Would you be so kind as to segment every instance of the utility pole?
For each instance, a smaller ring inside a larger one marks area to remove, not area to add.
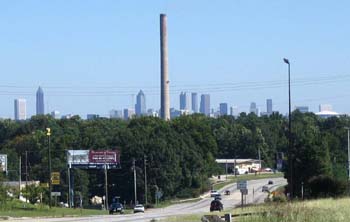
[[[28,185],[28,151],[25,151],[25,157],[26,155],[25,164],[26,178],[26,189]]]
[[[145,154],[144,157],[144,175],[145,191],[145,205],[149,204],[148,203],[147,190],[147,158],[146,160],[147,156]]]
[[[135,158],[133,158],[132,162],[133,166],[134,182],[134,201],[135,201],[134,203],[136,206],[137,202],[137,193],[136,178],[136,171],[135,162]]]
[[[260,167],[259,165],[260,168],[259,173],[260,174],[262,169],[261,158],[260,146],[259,145],[258,150],[259,163]]]
[[[19,175],[19,199],[21,195],[21,154],[19,157],[19,173],[18,171]]]
[[[349,196],[350,194],[350,127],[345,127],[343,128],[347,129],[348,143],[348,162],[347,166],[348,174],[349,190]]]
[[[105,181],[105,208],[106,210],[110,209],[108,207],[108,174],[107,170],[106,157],[106,150],[104,153],[104,159],[105,163],[104,165]]]

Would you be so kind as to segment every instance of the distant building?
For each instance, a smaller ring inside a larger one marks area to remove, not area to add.
[[[193,113],[198,113],[198,97],[197,93],[192,93],[191,96],[192,105],[192,109]]]
[[[120,110],[116,110],[112,109],[109,113],[110,118],[117,119],[122,119],[123,117],[123,112]]]
[[[123,113],[125,114],[123,116],[125,120],[131,119],[134,115],[135,113],[136,112],[132,109],[124,109]]]
[[[230,115],[235,116],[239,116],[239,110],[238,106],[233,106],[231,107],[230,108]]]
[[[155,109],[149,109],[148,108],[147,113],[148,116],[159,117],[159,112],[154,110]]]
[[[190,96],[189,94],[185,92],[181,92],[180,95],[180,110],[190,110],[191,108],[190,100]]]
[[[68,119],[72,118],[73,115],[71,114],[65,114],[67,115],[62,115],[61,119]]]
[[[146,115],[147,111],[146,113],[146,100],[145,95],[141,89],[137,95],[135,109],[137,117],[138,116]]]
[[[170,108],[170,118],[173,119],[177,117],[181,116],[181,111],[179,110],[174,109],[176,108]]]
[[[51,116],[55,119],[59,119],[60,117],[60,112],[56,110],[55,110],[51,112]]]
[[[249,113],[253,113],[258,116],[259,116],[259,109],[257,107],[255,102],[251,102],[250,107]]]
[[[306,113],[309,112],[309,107],[307,106],[297,106],[296,105],[295,110],[297,110],[302,113]]]
[[[43,91],[41,87],[39,87],[36,93],[36,115],[42,115],[46,114],[44,112],[44,95]]]
[[[92,120],[100,118],[99,117],[99,115],[97,114],[87,114],[87,120]]]
[[[15,120],[26,120],[26,100],[24,99],[15,99],[14,104],[14,114]]]
[[[228,104],[226,103],[220,103],[220,106],[219,111],[221,116],[224,115],[228,115]]]
[[[200,113],[201,113],[207,116],[210,116],[210,95],[208,94],[203,94],[201,95],[200,108]]]
[[[267,112],[266,110],[267,115],[271,115],[273,113],[272,100],[273,99],[268,99],[266,100]]]
[[[333,111],[332,105],[328,104],[320,104],[319,107],[319,112],[328,111]]]

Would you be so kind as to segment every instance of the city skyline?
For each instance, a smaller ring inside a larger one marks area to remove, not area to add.
[[[337,3],[319,2],[316,9],[312,3],[303,1],[285,2],[239,2],[224,0],[217,4],[195,0],[190,2],[181,0],[174,3],[169,1],[140,3],[140,7],[134,8],[133,2],[120,2],[108,1],[103,4],[95,2],[84,3],[84,10],[79,10],[83,1],[77,1],[67,4],[60,2],[27,2],[18,4],[14,1],[1,3],[0,23],[2,27],[0,61],[0,71],[3,77],[0,89],[0,118],[14,118],[12,105],[15,98],[27,98],[27,117],[36,114],[35,102],[35,91],[39,85],[45,89],[45,106],[46,113],[57,109],[62,114],[70,113],[85,116],[90,113],[98,113],[102,116],[109,116],[109,109],[135,108],[131,96],[141,88],[147,96],[147,105],[157,110],[160,108],[160,92],[159,75],[160,71],[159,50],[159,13],[166,13],[168,18],[168,43],[170,94],[170,107],[177,108],[178,94],[182,91],[210,94],[212,107],[216,109],[223,101],[244,111],[249,110],[249,101],[255,101],[260,110],[264,110],[266,99],[273,97],[274,109],[286,114],[288,106],[287,81],[287,68],[281,58],[286,57],[291,63],[292,107],[307,105],[311,111],[317,111],[319,103],[332,104],[334,109],[340,113],[350,113],[350,105],[346,102],[350,96],[347,89],[350,79],[349,71],[346,65],[349,57],[349,45],[347,40],[350,36],[350,31],[340,27],[346,26],[349,16],[346,10],[350,3],[343,1]],[[56,10],[50,11],[53,6]]]

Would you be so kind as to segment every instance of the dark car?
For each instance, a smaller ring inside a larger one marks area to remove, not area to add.
[[[268,185],[272,185],[273,183],[272,179],[271,181],[270,179],[268,182]]]
[[[223,204],[218,200],[213,200],[210,205],[210,212],[215,211],[219,211],[223,210]]]
[[[214,200],[221,200],[222,198],[221,199],[221,194],[217,194],[216,196],[215,194]]]
[[[110,206],[109,210],[109,214],[118,213],[118,211],[121,215],[122,214],[124,213],[124,209],[122,204],[120,203],[112,203]]]

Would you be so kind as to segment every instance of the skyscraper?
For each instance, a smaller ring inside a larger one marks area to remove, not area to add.
[[[181,92],[180,95],[180,110],[190,110],[190,98],[189,94],[185,92]]]
[[[255,102],[251,102],[250,107],[250,109],[249,113],[253,113],[257,115],[258,117],[259,113],[259,109],[257,107]]]
[[[26,100],[24,99],[15,99],[14,104],[14,114],[15,120],[25,120],[26,118]]]
[[[191,96],[192,107],[192,111],[195,113],[198,113],[198,98],[197,93],[192,93]]]
[[[205,115],[208,116],[210,116],[210,95],[208,94],[203,94],[201,95],[200,108],[200,112]]]
[[[44,112],[44,95],[43,91],[41,87],[39,87],[36,93],[36,115],[42,115],[46,114]]]
[[[141,89],[137,95],[135,109],[136,115],[139,116],[146,115],[147,111],[146,110],[146,102],[145,95]]]
[[[271,115],[273,111],[272,106],[272,99],[268,99],[266,100],[267,110],[267,115]]]
[[[223,115],[228,115],[228,104],[226,103],[220,103],[220,113],[221,117]]]

